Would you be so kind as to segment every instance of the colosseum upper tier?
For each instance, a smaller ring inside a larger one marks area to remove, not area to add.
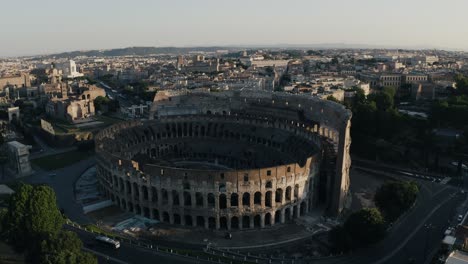
[[[155,97],[150,113],[150,120],[124,122],[105,129],[96,136],[98,179],[103,192],[118,206],[124,210],[172,224],[218,229],[243,229],[269,226],[283,223],[306,213],[313,208],[323,208],[328,214],[337,215],[342,210],[348,195],[349,182],[350,112],[341,105],[308,96],[250,90],[215,92],[197,90],[159,91]]]

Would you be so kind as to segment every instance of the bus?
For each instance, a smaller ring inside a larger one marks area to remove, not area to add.
[[[94,239],[102,245],[110,247],[116,249],[120,248],[120,242],[118,241],[105,236],[98,236]]]

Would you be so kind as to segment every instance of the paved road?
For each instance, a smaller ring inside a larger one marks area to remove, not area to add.
[[[146,249],[125,243],[121,243],[121,248],[117,250],[102,247],[97,245],[93,245],[95,235],[73,228],[73,231],[78,234],[78,235],[83,242],[85,247],[90,250],[98,252],[98,256],[100,260],[100,263],[116,263],[120,264],[125,263],[147,264],[162,263],[173,263],[177,264],[194,263],[210,263],[205,261],[198,261],[194,259],[190,259],[183,257],[176,256],[165,253],[154,251],[156,250]]]

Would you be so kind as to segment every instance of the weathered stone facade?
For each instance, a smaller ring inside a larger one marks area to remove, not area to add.
[[[350,113],[338,104],[302,96],[248,91],[215,93],[193,92],[158,92],[150,115],[156,120],[124,122],[105,129],[96,136],[96,148],[98,159],[98,177],[100,185],[108,196],[123,209],[168,223],[217,229],[238,229],[270,226],[283,223],[295,217],[300,217],[318,204],[324,204],[330,213],[337,214],[342,210],[349,186],[349,143]]]

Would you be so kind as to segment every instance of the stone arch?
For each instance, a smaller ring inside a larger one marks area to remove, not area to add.
[[[223,216],[224,217],[220,217],[220,229],[228,229],[227,220],[227,218]]]
[[[152,202],[158,202],[158,193],[156,188],[155,187],[151,187],[152,195]]]
[[[291,208],[289,207],[288,206],[285,210],[285,220],[288,221],[291,219]]]
[[[142,186],[143,200],[148,200],[148,190],[147,186],[142,185],[144,186]]]
[[[248,206],[249,208],[250,204],[250,193],[246,192],[243,194],[242,201],[242,205],[244,206]]]
[[[178,190],[172,190],[172,197],[173,205],[180,205],[179,195],[177,191]]]
[[[173,215],[174,219],[174,224],[178,224],[179,226],[181,223],[181,216],[179,214],[175,214]]]
[[[191,193],[184,191],[183,195],[184,197],[184,206],[192,206],[191,195]]]
[[[170,217],[168,212],[163,212],[163,222],[168,223],[170,222]]]
[[[196,192],[195,197],[196,202],[196,206],[201,207],[203,206],[203,196],[201,192]]]
[[[278,209],[275,213],[275,223],[280,223],[281,221],[281,211],[279,210]]]
[[[135,181],[133,184],[134,198],[135,200],[139,200],[139,188],[137,183]]]
[[[153,219],[154,219],[159,221],[160,220],[159,211],[157,209],[153,209]]]
[[[199,227],[204,227],[205,225],[205,218],[202,216],[197,216],[196,219],[196,225]]]
[[[121,205],[122,209],[126,210],[127,206],[127,204],[124,198],[122,198],[121,201]]]
[[[231,219],[231,228],[234,229],[238,229],[239,227],[239,218],[237,216],[233,216]]]
[[[168,194],[167,190],[163,188],[162,190],[161,188],[162,198],[162,203],[164,204],[168,204]]]
[[[185,226],[193,226],[192,216],[190,215],[185,215],[184,218],[185,222]]]
[[[254,227],[256,228],[261,227],[261,216],[259,215],[255,215],[254,218]]]
[[[272,219],[270,218],[272,218],[270,213],[266,213],[268,214],[265,214],[264,225],[266,226],[270,226],[272,223]]]
[[[207,201],[208,207],[213,208],[215,207],[215,197],[213,193],[209,193],[207,196]]]
[[[235,206],[237,207],[238,205],[239,197],[237,193],[232,193],[231,196],[231,207]]]
[[[294,187],[294,199],[298,199],[299,195],[299,184],[296,184]]]
[[[265,206],[268,207],[272,207],[272,193],[271,191],[267,191],[265,195]]]
[[[220,194],[219,197],[219,209],[226,209],[227,207],[227,198],[225,194]]]
[[[209,217],[208,220],[208,227],[211,229],[215,229],[216,227],[216,219],[213,217]]]
[[[276,191],[275,196],[275,202],[278,203],[282,203],[283,201],[282,202],[283,198],[283,190],[280,188],[279,187]]]
[[[245,214],[242,218],[242,227],[245,228],[250,228],[250,217],[246,215]]]
[[[150,211],[148,207],[143,207],[143,216],[147,218],[151,217],[150,216]]]
[[[134,209],[133,206],[132,202],[128,202],[128,206],[126,207],[128,207],[128,211],[133,212]]]
[[[261,204],[261,192],[255,192],[254,197],[254,204],[262,205]]]
[[[286,189],[285,196],[285,200],[287,201],[291,201],[291,197],[292,187],[290,186],[289,185]]]
[[[299,211],[300,215],[298,216],[304,216],[306,212],[307,209],[307,205],[305,201],[303,201],[302,203],[301,201],[300,208],[300,213]]]

